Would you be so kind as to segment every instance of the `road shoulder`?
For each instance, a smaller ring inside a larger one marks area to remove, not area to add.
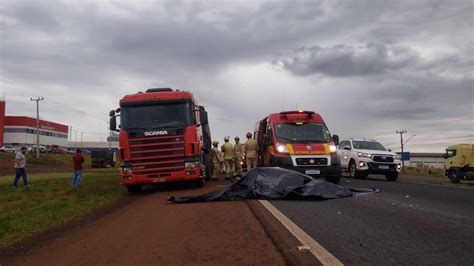
[[[288,264],[293,265],[322,265],[320,261],[316,259],[310,251],[306,249],[297,249],[302,245],[300,241],[285,228],[282,223],[277,220],[258,200],[247,200],[246,203],[265,231],[268,236],[283,256]]]

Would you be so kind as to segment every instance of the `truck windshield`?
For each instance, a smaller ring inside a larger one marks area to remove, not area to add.
[[[191,102],[165,102],[161,103],[142,105],[123,106],[121,109],[121,128],[125,130],[130,129],[147,129],[171,127],[183,127],[191,125],[195,123],[193,116],[192,106]]]
[[[383,145],[378,142],[372,141],[353,141],[353,145],[355,149],[360,149],[375,150],[386,151],[386,150]]]
[[[446,157],[448,158],[456,156],[456,150],[446,150]]]
[[[274,124],[276,138],[280,141],[287,142],[300,142],[325,143],[330,141],[330,134],[327,128],[324,124],[318,123],[305,123],[301,124],[297,123]]]

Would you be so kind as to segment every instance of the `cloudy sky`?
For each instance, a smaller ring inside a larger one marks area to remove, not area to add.
[[[208,110],[213,137],[220,140],[225,135],[242,136],[253,129],[255,122],[270,113],[284,110],[307,109],[319,112],[324,118],[331,132],[343,138],[356,137],[375,138],[395,150],[399,149],[399,136],[394,131],[406,128],[405,139],[415,134],[407,144],[409,151],[443,151],[447,144],[474,141],[474,1],[362,1],[175,1],[16,1],[2,0],[0,4],[0,91],[7,100],[7,114],[34,116],[36,109],[30,97],[44,96],[40,106],[42,118],[70,125],[78,135],[81,131],[85,140],[106,140],[108,111],[116,107],[122,96],[152,87],[169,87],[191,91]]]

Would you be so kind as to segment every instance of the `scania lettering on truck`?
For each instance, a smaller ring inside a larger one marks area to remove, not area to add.
[[[110,111],[110,130],[119,131],[119,147],[118,154],[121,161],[121,183],[126,186],[130,193],[139,192],[143,185],[181,181],[190,181],[202,186],[210,174],[210,161],[209,152],[211,148],[211,139],[207,113],[204,107],[199,106],[192,93],[185,91],[173,90],[169,88],[156,88],[123,97],[120,101],[120,108]],[[120,129],[117,130],[116,119],[120,115]]]
[[[323,177],[328,181],[334,183],[338,183],[341,178],[341,167],[340,160],[336,153],[336,147],[339,143],[337,135],[332,136],[327,128],[325,123],[320,115],[312,111],[301,111],[287,111],[278,113],[274,113],[257,122],[255,130],[255,136],[258,142],[258,162],[259,166],[275,166],[294,170],[311,176],[315,178]]]

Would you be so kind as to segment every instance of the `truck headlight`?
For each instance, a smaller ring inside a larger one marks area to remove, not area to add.
[[[121,169],[121,173],[126,174],[131,172],[132,171],[132,167],[121,167],[123,168],[119,168]]]
[[[195,168],[196,166],[196,162],[186,162],[185,164],[185,168]]]
[[[287,153],[289,152],[288,149],[287,145],[279,144],[278,145],[277,143],[276,148],[279,153]]]
[[[331,144],[330,146],[329,144],[329,149],[330,153],[335,153],[337,150],[336,146]]]

